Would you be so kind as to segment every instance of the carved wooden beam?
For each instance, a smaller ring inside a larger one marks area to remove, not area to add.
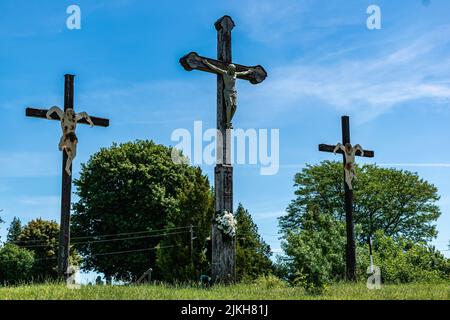
[[[188,71],[197,70],[203,71],[211,73],[217,73],[211,69],[202,62],[203,59],[207,60],[210,63],[223,70],[226,70],[228,66],[221,61],[200,56],[196,52],[192,52],[180,58],[180,62],[184,69]],[[236,72],[243,72],[248,70],[253,69],[253,72],[247,75],[243,76],[238,76],[239,79],[246,80],[253,84],[258,84],[264,81],[267,77],[267,73],[263,67],[259,65],[251,67],[235,64],[236,68]]]
[[[47,119],[46,115],[48,110],[44,109],[43,109],[26,108],[26,116],[30,117],[41,118]],[[91,116],[90,117],[95,126],[108,127],[110,123],[109,124],[109,119],[100,118]],[[56,114],[57,113],[52,113],[50,117],[54,120],[60,120]],[[85,120],[87,119],[82,119],[77,123],[86,124],[90,124]]]
[[[328,152],[329,152],[333,153],[336,146],[334,145],[319,144],[319,151]],[[366,150],[364,150],[364,157],[371,158],[375,157],[374,156],[374,151]],[[340,149],[336,151],[336,153],[343,154],[345,153]],[[361,153],[358,149],[355,154],[358,156],[361,156]]]

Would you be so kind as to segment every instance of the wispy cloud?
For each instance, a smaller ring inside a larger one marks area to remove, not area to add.
[[[379,163],[376,165],[380,166],[391,167],[421,167],[440,168],[450,168],[450,163]]]
[[[440,103],[450,103],[450,82],[448,78],[450,71],[450,59],[447,54],[450,41],[450,25],[437,28],[414,40],[410,38],[402,39],[401,43],[395,43],[393,38],[385,40],[375,52],[350,58],[345,52],[341,55],[322,56],[301,61],[291,62],[287,65],[277,67],[271,72],[270,83],[270,90],[257,88],[245,93],[253,99],[263,99],[266,103],[275,103],[279,107],[285,105],[297,105],[300,100],[313,98],[340,111],[349,112],[355,112],[360,122],[368,121],[398,105],[414,101],[424,100]]]
[[[37,206],[54,207],[59,205],[60,201],[60,197],[58,196],[35,196],[31,197],[24,197],[18,198],[18,202],[24,205],[29,206]]]
[[[272,212],[267,212],[255,213],[253,216],[257,219],[259,220],[274,219],[284,215],[287,212],[283,211],[270,211]]]
[[[58,160],[55,154],[51,154],[31,152],[12,152],[8,153],[0,153],[0,178],[23,177],[29,177],[52,176],[58,175],[60,169],[58,165]]]
[[[239,21],[242,21],[243,27],[248,33],[249,36],[255,40],[269,43],[271,42],[285,39],[286,35],[290,34],[296,31],[300,28],[298,21],[299,17],[309,6],[306,1],[283,0],[279,1],[261,0],[239,1],[239,8],[236,13],[240,17]]]

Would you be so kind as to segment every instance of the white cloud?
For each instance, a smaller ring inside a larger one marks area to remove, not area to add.
[[[450,60],[447,56],[450,39],[450,26],[444,26],[430,31],[426,34],[414,40],[404,38],[402,43],[393,44],[394,39],[387,39],[374,54],[360,55],[356,58],[348,58],[344,51],[342,56],[330,55],[294,62],[274,68],[264,88],[254,88],[245,93],[252,100],[264,101],[265,104],[271,103],[277,106],[298,105],[300,100],[313,98],[344,112],[355,112],[359,122],[368,121],[398,105],[409,102],[425,99],[440,103],[448,103],[450,99],[450,84],[448,77],[450,70]]]

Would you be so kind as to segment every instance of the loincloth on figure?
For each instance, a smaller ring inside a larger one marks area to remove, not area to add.
[[[69,141],[73,144],[74,143],[78,143],[78,140],[76,134],[74,132],[70,132],[65,135],[64,140],[65,142]]]

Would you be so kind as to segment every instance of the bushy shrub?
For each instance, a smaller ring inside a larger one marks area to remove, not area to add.
[[[0,250],[0,285],[13,285],[19,283],[26,282],[31,280],[34,261],[34,257],[33,253],[27,250],[12,244],[7,244],[2,248]]]
[[[381,232],[377,232],[374,243],[374,263],[381,268],[381,275],[384,283],[430,282],[446,280],[450,280],[450,260],[445,257],[433,247],[422,243],[417,244],[402,238],[395,240],[385,235]]]
[[[309,293],[321,293],[326,287],[330,283],[334,280],[341,280],[345,273],[345,225],[337,221],[328,215],[319,213],[314,210],[303,217],[302,224],[303,228],[294,232],[289,232],[282,245],[286,255],[278,260],[287,272],[287,278],[295,285],[299,285],[305,288]]]
[[[282,288],[286,287],[287,283],[281,279],[273,275],[263,275],[255,279],[253,283],[257,286],[260,287],[267,289],[273,289]]]

